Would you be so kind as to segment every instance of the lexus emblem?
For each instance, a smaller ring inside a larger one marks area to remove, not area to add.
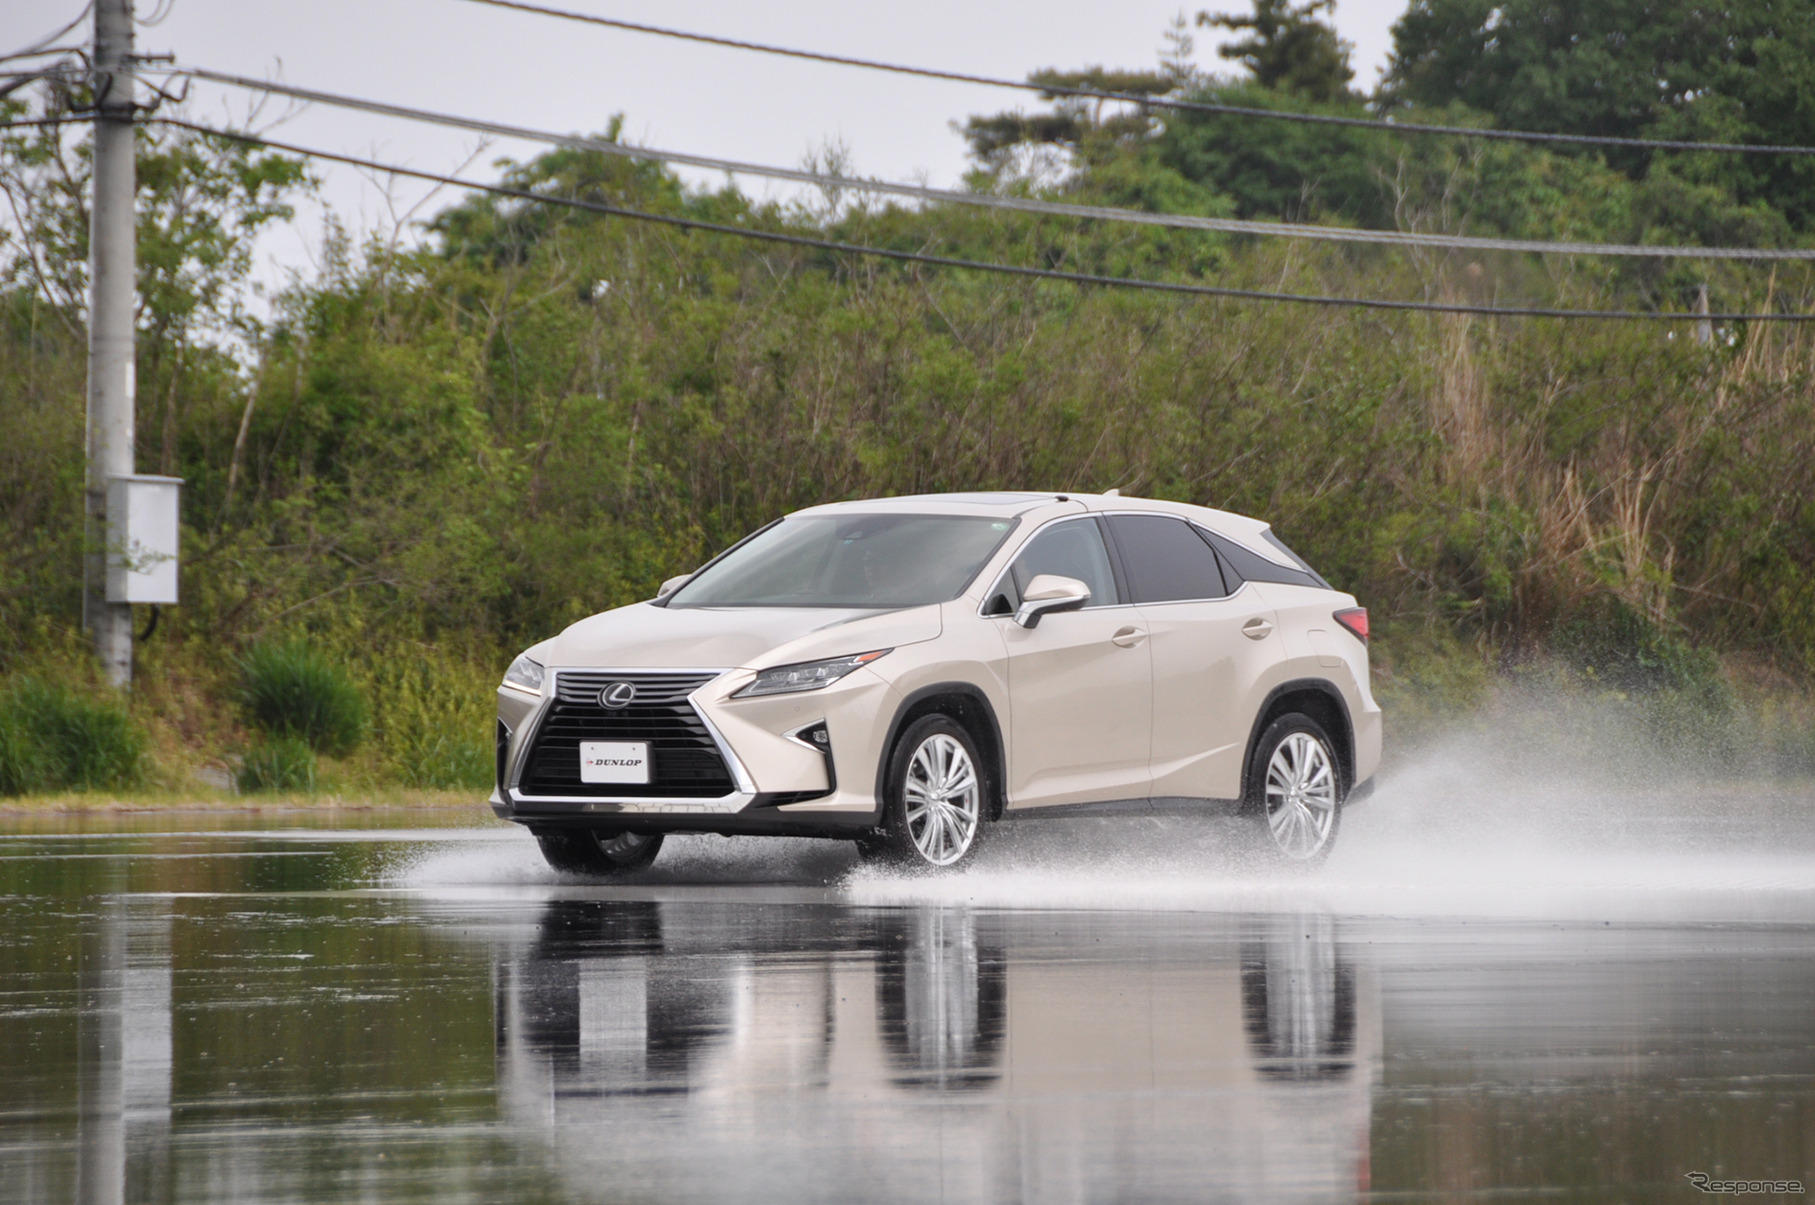
[[[598,699],[601,706],[608,709],[620,709],[629,705],[634,699],[637,693],[635,685],[629,682],[617,682],[609,685],[600,691]]]

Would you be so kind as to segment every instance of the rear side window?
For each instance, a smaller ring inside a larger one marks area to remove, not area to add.
[[[1217,533],[1194,527],[1195,531],[1211,544],[1222,557],[1225,563],[1240,580],[1311,586],[1327,590],[1332,589],[1321,577],[1307,567],[1302,569],[1282,566]]]
[[[1113,515],[1107,519],[1123,563],[1133,603],[1148,603],[1223,598],[1229,593],[1214,553],[1183,519],[1153,515]]]
[[[1269,527],[1260,534],[1274,548],[1285,556],[1295,565],[1311,576],[1320,585],[1327,589],[1334,589],[1307,562],[1284,543]]]
[[[1090,591],[1089,607],[1116,605],[1119,601],[1113,571],[1100,530],[1093,519],[1085,518],[1060,523],[1038,534],[1019,555],[985,608],[988,614],[1013,613],[1032,578],[1042,574],[1053,574],[1081,580]]]

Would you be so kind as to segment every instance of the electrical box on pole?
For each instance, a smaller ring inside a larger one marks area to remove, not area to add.
[[[178,560],[180,531],[179,498],[181,478],[134,475],[110,477],[107,490],[108,540],[106,579],[106,602],[113,604],[176,604],[178,600]]]

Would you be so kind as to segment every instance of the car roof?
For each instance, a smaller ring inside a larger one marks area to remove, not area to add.
[[[1123,497],[1118,495],[1079,495],[1075,498],[1093,512],[1132,511],[1178,515],[1231,538],[1278,563],[1287,564],[1261,536],[1271,526],[1263,521],[1240,514],[1192,504],[1167,500]]]
[[[911,495],[830,503],[807,508],[793,513],[790,517],[848,513],[882,514],[903,513],[971,515],[995,517],[1020,514],[1055,504],[1057,496],[1052,493],[1002,491]]]
[[[1260,520],[1231,512],[1179,502],[1104,494],[1062,492],[1001,491],[924,494],[828,503],[793,512],[792,517],[855,513],[875,514],[904,513],[1019,517],[1050,509],[1051,515],[1038,515],[1043,519],[1066,513],[1107,512],[1142,512],[1180,515],[1232,539],[1266,559],[1290,567],[1287,560],[1262,536],[1270,525]]]

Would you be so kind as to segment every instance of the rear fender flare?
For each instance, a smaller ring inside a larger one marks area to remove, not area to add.
[[[1244,753],[1241,781],[1242,799],[1246,800],[1254,755],[1260,738],[1277,703],[1286,696],[1305,693],[1315,693],[1327,700],[1340,718],[1340,730],[1329,734],[1341,745],[1337,751],[1352,790],[1356,772],[1353,723],[1347,702],[1338,688],[1327,679],[1301,678],[1281,683],[1269,692],[1256,712]]]

